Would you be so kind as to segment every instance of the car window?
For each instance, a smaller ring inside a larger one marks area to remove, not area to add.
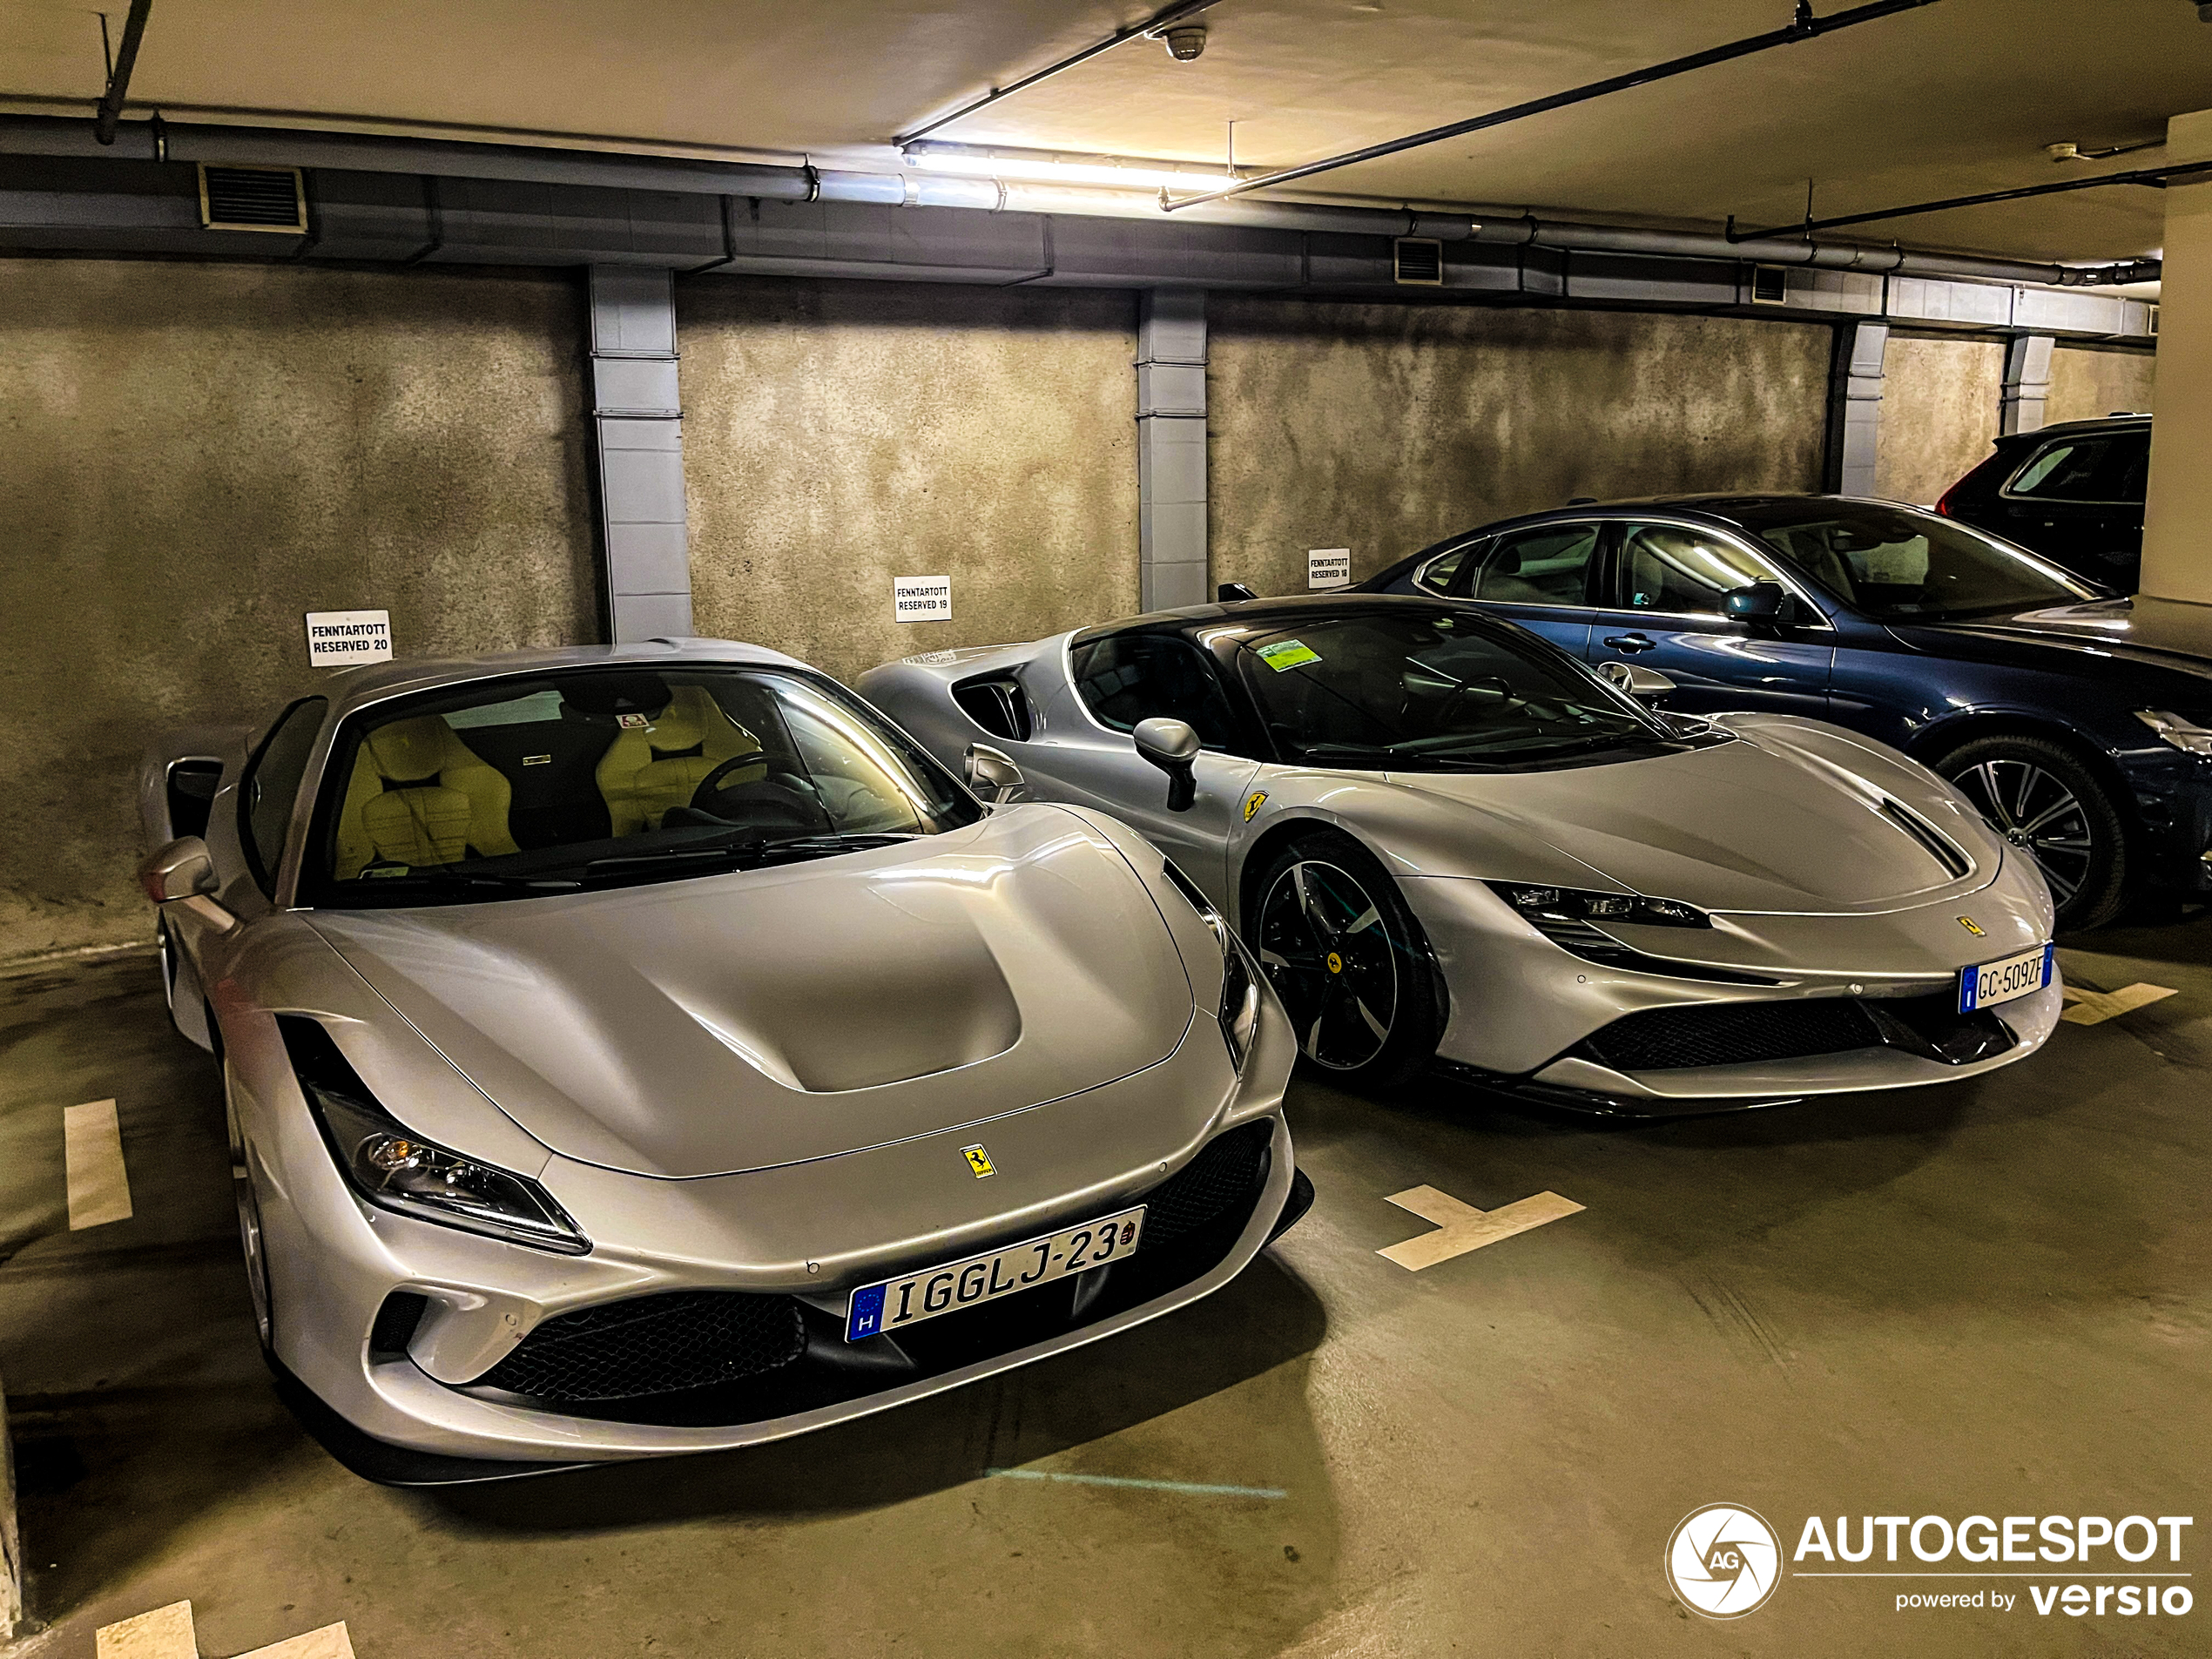
[[[1417,586],[1441,595],[1449,592],[1456,576],[1480,543],[1471,543],[1453,549],[1430,561],[1420,569],[1415,579]]]
[[[590,668],[475,682],[376,705],[347,718],[330,751],[301,882],[302,901],[335,907],[466,902],[614,883],[672,879],[854,850],[853,838],[933,834],[974,822],[981,811],[946,771],[860,703],[817,677],[779,669],[708,664],[670,669]]]
[[[1189,723],[1205,747],[1227,751],[1236,745],[1235,721],[1217,676],[1200,649],[1177,636],[1124,633],[1077,646],[1071,660],[1077,689],[1089,710],[1102,724],[1115,731],[1130,732],[1144,718],[1170,717]]]
[[[1316,617],[1289,631],[1258,637],[1239,648],[1240,669],[1283,758],[1293,762],[1360,769],[1494,770],[1642,749],[1670,738],[1650,717],[1562,651],[1521,631],[1485,625],[1477,618],[1421,607],[1388,612]]]
[[[1469,597],[1494,603],[1580,606],[1587,604],[1587,570],[1599,543],[1600,527],[1581,523],[1549,526],[1501,536],[1484,560]]]
[[[1743,511],[1740,520],[1820,586],[1874,619],[1901,621],[2001,613],[2078,603],[2091,593],[2026,552],[1949,519],[1901,506],[1812,500],[1778,502]]]
[[[246,767],[239,792],[241,842],[254,878],[266,893],[273,893],[274,878],[280,865],[286,835],[309,757],[327,706],[326,698],[310,698],[292,705],[280,718]]]
[[[1621,601],[1627,608],[1669,613],[1720,616],[1725,612],[1722,597],[1728,591],[1762,581],[1780,579],[1773,563],[1719,536],[1676,524],[1630,524],[1626,526],[1620,560]]]
[[[2148,451],[2148,437],[2136,434],[2112,434],[2055,441],[2037,450],[2006,487],[2005,494],[2029,499],[2090,503],[2138,504],[2145,499]]]

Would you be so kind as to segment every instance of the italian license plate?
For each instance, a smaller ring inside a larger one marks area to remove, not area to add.
[[[1140,1244],[1146,1207],[1141,1206],[984,1254],[856,1289],[848,1304],[846,1340],[860,1341],[1116,1261],[1133,1254]]]
[[[2009,958],[1960,970],[1959,1011],[1964,1013],[1993,1007],[2033,994],[2049,985],[2054,970],[2054,946],[2045,944]]]

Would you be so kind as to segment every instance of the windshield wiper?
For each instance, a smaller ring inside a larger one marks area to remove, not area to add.
[[[581,884],[574,879],[464,871],[433,867],[380,875],[364,872],[350,880],[368,889],[401,887],[410,883],[441,886],[555,890],[574,889]]]
[[[659,869],[686,869],[713,862],[752,867],[784,859],[831,854],[900,843],[915,839],[915,832],[845,832],[808,834],[762,841],[727,841],[705,846],[668,848],[655,852],[603,857],[590,860],[580,872],[583,880]]]

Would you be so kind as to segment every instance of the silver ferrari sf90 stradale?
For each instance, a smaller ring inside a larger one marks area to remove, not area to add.
[[[740,1446],[872,1412],[1089,1342],[1189,1303],[1225,1284],[1310,1202],[1280,1112],[1297,1046],[1283,1010],[1216,909],[1146,841],[1104,814],[1043,803],[988,807],[860,700],[787,657],[722,642],[689,641],[348,670],[253,736],[192,739],[155,755],[140,804],[158,848],[144,865],[176,1023],[224,1062],[237,1203],[259,1330],[287,1398],[337,1455],[374,1479],[424,1483],[585,1461]]]
[[[1662,1114],[1956,1080],[2020,1060],[2047,1039],[2060,1010],[2050,897],[2034,860],[2007,846],[1946,781],[1891,748],[1823,723],[1760,713],[1688,718],[1663,711],[1664,677],[1619,664],[1611,679],[1514,623],[1415,597],[1318,597],[1194,607],[1014,646],[920,656],[869,671],[860,688],[941,759],[965,764],[977,788],[1102,808],[1140,828],[1229,915],[1286,1006],[1310,1063],[1352,1082],[1394,1082],[1437,1057],[1477,1081],[1595,1110]],[[1716,648],[1757,650],[1751,627]]]

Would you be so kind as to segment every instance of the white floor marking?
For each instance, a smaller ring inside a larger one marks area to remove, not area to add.
[[[1512,1236],[1580,1211],[1586,1208],[1548,1190],[1485,1213],[1429,1186],[1420,1186],[1389,1197],[1385,1200],[1437,1224],[1439,1230],[1376,1251],[1401,1266],[1415,1272]]]
[[[2175,989],[2139,982],[2117,990],[2105,993],[2080,991],[2069,987],[2062,992],[2063,1000],[2071,1005],[2060,1016],[2063,1021],[2080,1025],[2095,1025],[2178,994]]]
[[[64,1110],[64,1140],[70,1227],[79,1230],[127,1219],[133,1215],[127,1171],[121,1144],[116,1101],[110,1099],[71,1107]]]
[[[1172,1492],[1180,1494],[1279,1499],[1288,1496],[1286,1490],[1227,1485],[1206,1484],[1161,1480],[994,1467],[986,1470],[988,1476]]]
[[[97,1659],[198,1659],[194,1626],[190,1602],[185,1600],[97,1630],[96,1635]],[[355,1659],[345,1623],[340,1622],[254,1650],[239,1659]]]

